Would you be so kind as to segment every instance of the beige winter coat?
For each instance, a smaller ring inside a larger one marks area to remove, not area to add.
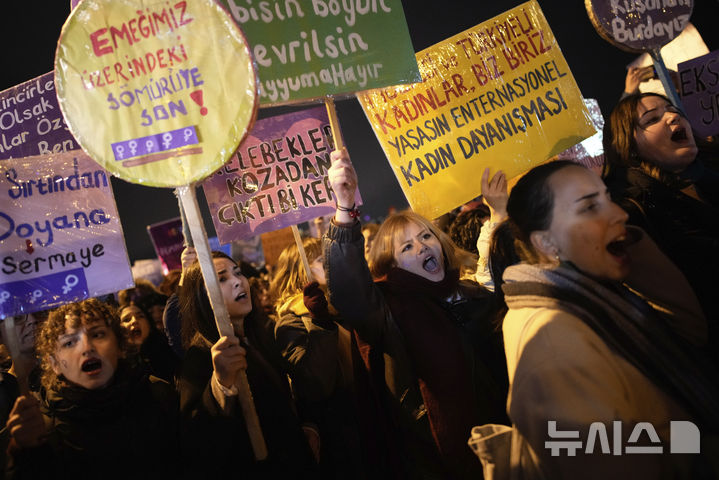
[[[670,421],[691,420],[686,412],[632,365],[613,351],[595,332],[580,319],[566,312],[549,308],[520,308],[509,310],[504,320],[503,331],[510,383],[508,412],[511,419],[538,456],[547,479],[617,479],[690,478],[687,467],[692,458],[685,455],[669,454]],[[625,284],[668,314],[676,332],[700,347],[706,340],[706,325],[696,298],[679,270],[665,257],[645,234],[644,239],[632,248],[633,274]],[[623,448],[634,445],[654,446],[645,430],[637,444],[626,443],[637,422],[650,422],[660,439],[664,454],[629,454]],[[615,421],[621,421],[621,455],[603,454],[599,435],[593,447],[594,454],[585,454],[590,425],[595,421],[605,424],[609,451],[615,452]],[[561,450],[559,456],[553,456],[544,442],[551,441],[548,423],[555,420],[558,431],[579,431],[579,438],[553,438],[560,441],[582,441],[575,457],[568,456],[566,449]]]

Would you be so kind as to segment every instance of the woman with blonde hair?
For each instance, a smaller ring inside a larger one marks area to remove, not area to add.
[[[393,442],[407,475],[412,478],[481,478],[481,467],[467,446],[467,438],[472,426],[483,423],[508,423],[505,410],[507,386],[506,368],[501,337],[493,323],[497,311],[491,293],[475,282],[460,279],[461,262],[451,239],[424,217],[408,211],[390,216],[380,227],[371,249],[369,267],[365,260],[361,228],[353,203],[358,179],[346,152],[342,150],[331,153],[332,163],[328,176],[337,200],[336,214],[324,239],[324,259],[331,301],[338,310],[344,325],[355,330],[360,338],[371,347],[370,358],[371,368],[392,426]]]
[[[313,280],[309,282],[297,245],[293,244],[285,248],[280,255],[270,287],[270,295],[274,302],[276,313],[275,336],[278,348],[286,362],[298,408],[308,440],[320,465],[323,476],[327,478],[370,478],[370,471],[381,472],[375,459],[367,458],[368,442],[364,441],[360,418],[364,400],[359,398],[366,389],[366,373],[363,369],[353,334],[338,324],[337,311],[328,304],[325,278],[322,262],[322,244],[318,238],[304,238],[303,245]]]
[[[271,302],[277,307],[283,304],[289,299],[302,292],[309,281],[296,244],[292,244],[281,251],[270,282],[269,293]],[[325,278],[321,259],[322,245],[320,240],[315,238],[304,238],[303,243],[305,254],[310,264],[311,273],[314,278]]]

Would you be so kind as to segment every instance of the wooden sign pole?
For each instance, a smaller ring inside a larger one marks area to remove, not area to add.
[[[29,388],[28,373],[20,359],[21,353],[20,348],[20,344],[15,327],[14,316],[8,316],[2,321],[3,333],[3,337],[13,362],[14,369],[18,384],[20,395],[24,396],[29,395]]]
[[[292,225],[291,228],[300,256],[308,281],[308,283],[314,281],[314,278],[312,274],[303,244],[297,225]]]
[[[197,200],[194,184],[187,186],[179,187],[178,190],[198,259],[212,309],[215,315],[216,324],[220,335],[229,337],[236,336],[223,299],[217,275],[211,255],[209,244]],[[257,460],[264,460],[267,456],[267,450],[263,435],[254,404],[246,372],[242,371],[239,376],[237,385],[239,393],[239,399],[254,453]],[[244,326],[239,334],[244,337]]]

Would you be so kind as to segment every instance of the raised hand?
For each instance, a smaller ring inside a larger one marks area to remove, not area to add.
[[[654,67],[650,65],[643,67],[631,67],[627,70],[627,74],[625,80],[625,93],[630,94],[639,93],[639,85],[643,82],[648,80],[654,78]]]
[[[186,273],[190,266],[194,263],[197,258],[197,253],[194,247],[186,246],[181,253],[181,260],[182,270],[179,285],[182,285],[184,277]]]
[[[485,168],[481,180],[481,186],[484,203],[489,207],[491,216],[490,220],[493,222],[499,222],[503,220],[507,217],[507,206],[508,198],[507,181],[504,173],[500,170],[495,173],[490,181],[489,178],[489,168]]]
[[[357,188],[357,176],[348,155],[346,148],[333,151],[330,156],[332,164],[328,171],[328,178],[331,186],[334,192],[338,208],[335,215],[335,221],[346,224],[353,223],[355,219],[351,216],[347,210],[352,208],[354,204],[355,193]]]

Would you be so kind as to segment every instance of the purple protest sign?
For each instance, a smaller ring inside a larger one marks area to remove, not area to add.
[[[679,90],[684,108],[693,128],[698,135],[707,137],[719,134],[719,49],[707,54],[679,64],[678,69],[680,81]]]
[[[0,160],[58,153],[79,149],[79,145],[67,128],[58,105],[54,83],[54,74],[50,72],[41,76],[0,92]]]
[[[7,283],[0,285],[0,317],[4,317],[21,312],[30,312],[44,310],[64,303],[68,303],[88,298],[89,294],[85,275],[83,268],[78,268],[25,280]]]
[[[148,233],[150,237],[158,257],[161,261],[166,274],[170,270],[182,268],[180,257],[182,251],[184,247],[184,238],[182,230],[182,221],[180,217],[173,219],[157,223],[147,226]]]
[[[79,149],[65,153],[0,161],[0,255],[3,259],[0,274],[0,317],[43,310],[81,299],[115,292],[134,285],[125,248],[123,235],[109,179],[109,174]]]
[[[225,244],[237,238],[245,238],[299,223],[334,212],[335,208],[327,173],[331,163],[327,138],[331,135],[327,113],[323,106],[287,114],[258,120],[246,140],[241,144],[229,163],[202,184],[220,243]],[[356,204],[361,203],[358,195]]]
[[[660,48],[678,36],[687,24],[691,15],[693,7],[693,0],[585,0],[585,5],[592,23],[600,35],[606,40],[621,49],[635,53],[640,53]]]
[[[160,152],[174,150],[199,143],[196,131],[194,126],[189,126],[183,128],[124,141],[111,144],[115,160],[118,161],[124,161],[130,158]]]

